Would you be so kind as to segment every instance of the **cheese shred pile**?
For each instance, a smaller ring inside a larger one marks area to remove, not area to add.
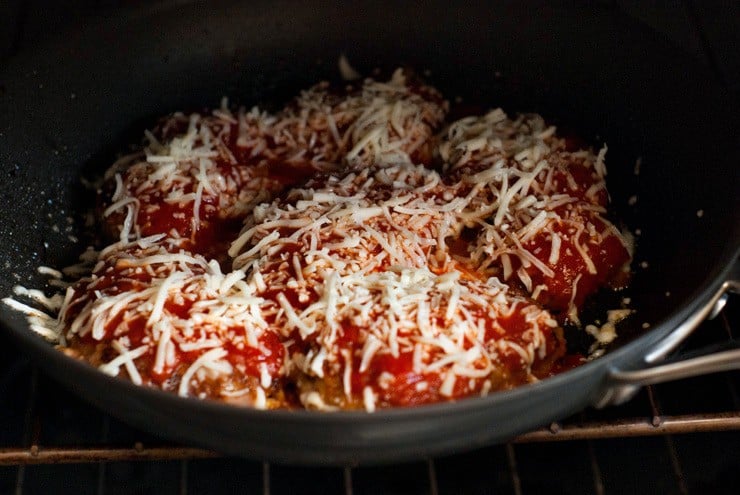
[[[41,292],[20,288],[4,302],[27,314],[31,328],[73,356],[97,366],[102,372],[186,396],[209,398],[258,408],[365,409],[418,405],[482,395],[536,381],[553,373],[566,350],[561,326],[566,322],[579,324],[579,309],[586,298],[603,286],[621,287],[626,281],[632,250],[629,240],[607,217],[605,146],[598,152],[579,147],[534,113],[511,119],[501,109],[445,123],[449,105],[439,92],[399,68],[388,81],[368,80],[338,88],[323,82],[305,91],[274,115],[256,108],[231,111],[226,100],[215,111],[172,115],[146,134],[142,150],[119,159],[106,173],[98,217],[111,244],[85,253],[80,276],[67,285],[61,272],[44,269],[65,291],[48,298]],[[17,300],[31,298],[33,307]]]

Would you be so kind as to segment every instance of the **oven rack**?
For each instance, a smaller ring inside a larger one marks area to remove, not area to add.
[[[645,484],[643,469],[650,474],[660,493],[735,493],[740,486],[740,451],[732,446],[740,442],[740,372],[733,371],[646,387],[630,403],[601,410],[589,409],[565,420],[522,435],[503,445],[497,445],[464,453],[387,466],[301,467],[232,458],[192,446],[174,444],[129,427],[77,399],[15,353],[12,344],[5,344],[0,352],[0,399],[5,403],[0,416],[0,494],[48,493],[56,485],[52,493],[130,493],[119,484],[142,483],[140,493],[229,493],[235,485],[243,493],[279,494],[284,493],[374,494],[395,493],[507,493],[518,495],[529,493],[626,493]],[[740,305],[732,302],[716,320],[705,322],[687,344],[687,349],[736,338]],[[67,485],[65,472],[74,472],[80,484]],[[552,481],[574,465],[576,471]],[[554,484],[555,490],[542,489]]]
[[[555,422],[547,427],[528,432],[511,440],[510,444],[597,440],[621,438],[676,435],[694,433],[707,433],[740,430],[740,410],[710,413],[698,413],[672,416],[661,415],[653,403],[651,416],[619,418],[611,421],[582,419],[573,419],[563,422]],[[132,445],[46,446],[38,442],[36,437],[29,447],[14,447],[0,448],[0,466],[18,466],[28,464],[46,464],[135,461],[159,461],[218,458],[223,456],[217,452],[199,448],[156,442],[150,446],[136,440]],[[651,388],[648,392],[649,397],[655,395]]]

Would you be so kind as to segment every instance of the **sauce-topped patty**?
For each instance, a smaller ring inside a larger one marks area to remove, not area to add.
[[[141,151],[121,158],[109,169],[99,193],[98,217],[109,244],[92,255],[92,270],[69,287],[53,318],[33,320],[58,337],[61,349],[113,375],[183,395],[214,399],[262,408],[363,409],[420,405],[485,394],[533,382],[567,367],[563,324],[581,325],[579,311],[590,296],[603,287],[619,288],[626,283],[632,251],[627,239],[606,215],[605,152],[579,148],[534,114],[511,119],[501,109],[447,123],[448,104],[439,92],[400,69],[387,81],[369,80],[337,89],[323,83],[307,89],[278,113],[222,107],[208,114],[173,114],[145,133],[146,144]]]

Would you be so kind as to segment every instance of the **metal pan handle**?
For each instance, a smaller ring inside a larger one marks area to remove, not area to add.
[[[720,346],[707,347],[690,356],[679,356],[673,359],[654,364],[663,358],[689,336],[698,325],[707,319],[712,319],[722,311],[730,294],[740,294],[740,280],[728,280],[720,287],[707,304],[681,324],[665,339],[646,355],[645,362],[650,365],[643,369],[632,371],[613,369],[609,371],[607,376],[608,384],[606,390],[593,402],[596,407],[620,404],[630,399],[642,386],[717,372],[740,369],[740,344],[733,342]]]

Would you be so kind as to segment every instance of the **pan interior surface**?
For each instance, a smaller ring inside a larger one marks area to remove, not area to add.
[[[234,454],[305,463],[390,461],[464,449],[500,440],[568,414],[588,404],[611,363],[638,363],[647,346],[667,333],[697,305],[697,298],[719,283],[738,253],[738,220],[737,113],[731,99],[700,65],[664,43],[651,32],[609,9],[552,8],[544,3],[534,17],[530,6],[498,5],[485,11],[438,2],[417,6],[388,6],[380,4],[319,6],[278,2],[207,5],[196,2],[170,7],[141,7],[69,31],[54,44],[10,61],[0,74],[0,160],[4,165],[0,184],[1,294],[10,295],[14,286],[44,287],[37,266],[63,267],[74,262],[85,246],[84,217],[94,200],[79,179],[98,175],[158,117],[173,111],[216,106],[224,95],[235,105],[278,105],[318,80],[337,78],[337,59],[343,53],[362,74],[406,65],[422,73],[447,96],[485,108],[502,107],[509,113],[535,111],[597,143],[608,143],[608,181],[616,213],[638,237],[634,279],[628,294],[638,315],[626,324],[623,345],[585,367],[522,389],[459,403],[374,414],[319,415],[302,412],[260,412],[180,399],[107,377],[61,355],[29,331],[22,316],[2,306],[2,324],[56,377],[77,393],[138,426]],[[641,338],[643,322],[654,328]]]

